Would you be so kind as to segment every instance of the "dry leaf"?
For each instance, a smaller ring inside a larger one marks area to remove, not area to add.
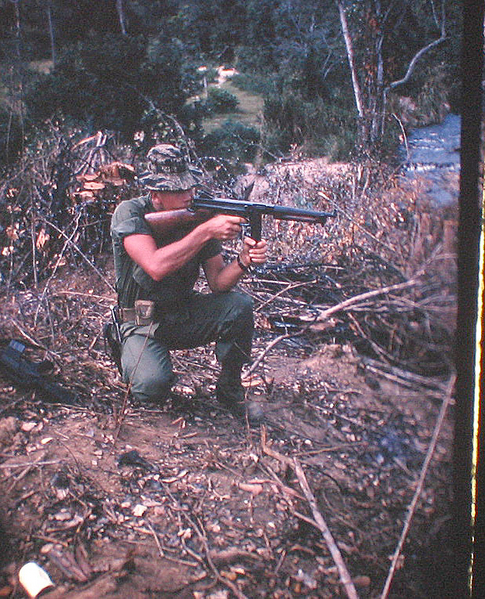
[[[35,422],[23,422],[20,428],[21,428],[21,430],[25,432],[29,432],[36,427],[37,423]]]
[[[239,486],[242,490],[252,493],[253,495],[257,495],[263,492],[263,486],[259,484],[240,483]]]
[[[142,517],[144,515],[148,508],[145,506],[141,504],[137,504],[133,509],[133,512],[134,516],[138,517]]]

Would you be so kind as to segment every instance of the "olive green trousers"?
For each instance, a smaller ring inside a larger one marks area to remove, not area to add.
[[[239,366],[250,361],[251,346],[254,328],[252,300],[248,295],[235,291],[225,293],[211,294],[193,293],[190,298],[179,307],[163,313],[150,325],[138,326],[130,322],[121,325],[122,340],[122,364],[123,380],[130,385],[131,392],[135,398],[143,400],[160,401],[166,399],[176,379],[173,372],[170,350],[195,348],[215,341],[215,352],[219,363]]]

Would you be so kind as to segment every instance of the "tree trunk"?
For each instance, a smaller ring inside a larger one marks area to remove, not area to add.
[[[341,27],[346,47],[348,61],[350,66],[354,95],[358,114],[360,118],[364,117],[363,101],[362,94],[358,78],[352,39],[350,33],[344,7],[341,1],[337,0],[337,4],[339,11]]]
[[[363,96],[359,81],[354,52],[353,43],[348,24],[344,6],[340,0],[336,0],[339,12],[341,26],[346,48],[347,56],[351,73],[354,96],[358,114],[358,142],[357,144],[359,148],[367,148],[368,144],[369,129],[369,125],[364,106]]]
[[[55,42],[54,27],[53,29],[52,11],[51,2],[49,1],[46,9],[48,22],[51,51],[51,56],[53,67],[55,67],[56,61]]]
[[[386,77],[383,52],[383,46],[386,39],[386,24],[392,12],[405,7],[403,3],[395,2],[391,0],[384,9],[379,0],[371,2],[363,2],[365,12],[365,24],[366,30],[363,36],[364,42],[362,50],[364,58],[362,64],[357,64],[354,49],[355,41],[350,30],[343,0],[336,0],[339,13],[341,27],[351,74],[353,90],[358,116],[358,127],[359,133],[358,146],[366,152],[378,150],[384,136],[387,96],[388,92],[408,82],[422,56],[440,44],[446,39],[445,26],[446,22],[445,7],[446,0],[441,0],[441,12],[435,15],[435,22],[440,32],[438,38],[419,49],[411,59],[402,78],[386,84]],[[359,71],[367,75],[365,79],[365,86],[362,90],[359,78]]]
[[[116,7],[118,14],[119,21],[122,34],[122,35],[126,35],[126,31],[125,18],[124,11],[123,0],[116,0]]]

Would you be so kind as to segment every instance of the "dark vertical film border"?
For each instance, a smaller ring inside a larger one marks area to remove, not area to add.
[[[477,373],[481,353],[477,344],[481,337],[479,333],[484,328],[479,314],[480,274],[480,237],[482,229],[483,163],[483,103],[484,5],[483,0],[463,0],[464,13],[462,63],[463,74],[462,103],[461,164],[458,242],[458,309],[456,343],[456,407],[454,441],[454,460],[453,499],[455,571],[449,573],[447,597],[484,597],[477,573],[483,564],[483,554],[479,548],[479,537],[483,535],[483,511],[474,509],[483,501],[479,491],[483,465],[476,459],[480,451],[479,444],[483,433],[479,432],[481,387],[479,383],[484,374]]]

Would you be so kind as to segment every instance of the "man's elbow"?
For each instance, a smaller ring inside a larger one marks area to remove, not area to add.
[[[144,269],[145,271],[153,281],[158,282],[162,281],[169,273],[167,269],[158,267],[149,266]]]
[[[235,285],[228,285],[217,281],[215,282],[209,283],[209,287],[212,292],[215,293],[224,293],[230,291],[233,287]]]

